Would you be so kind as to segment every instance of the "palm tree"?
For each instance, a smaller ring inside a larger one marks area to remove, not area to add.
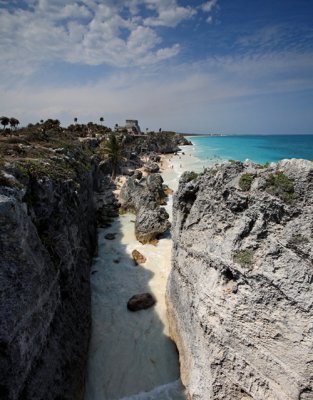
[[[3,131],[8,124],[9,124],[10,120],[8,117],[2,116],[0,119],[0,121],[3,126]]]
[[[100,117],[101,126],[104,121],[104,118],[102,117]]]
[[[112,133],[110,135],[108,140],[102,148],[103,154],[105,159],[110,162],[111,165],[112,175],[111,174],[112,179],[115,179],[120,164],[124,157],[124,152],[125,136],[123,136],[121,141],[119,141],[118,136]]]
[[[11,117],[13,118],[10,118],[9,122],[11,127],[14,128],[19,125],[19,121],[15,118]]]
[[[76,124],[78,120],[76,116],[74,119],[74,123]]]

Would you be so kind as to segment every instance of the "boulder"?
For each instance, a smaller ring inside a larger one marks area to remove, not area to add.
[[[142,173],[139,171],[135,171],[134,175],[128,178],[122,187],[120,193],[120,201],[122,209],[136,212],[143,207],[151,209],[155,209],[158,205],[162,203],[165,196],[163,189],[163,180],[160,174],[153,174],[146,177],[142,177]]]
[[[154,297],[149,293],[143,293],[141,294],[137,294],[133,296],[128,300],[127,305],[128,310],[133,312],[141,310],[147,309],[155,305],[156,301]]]
[[[137,214],[136,218],[135,227],[135,233],[137,240],[144,244],[152,241],[158,238],[158,237],[169,229],[171,225],[168,219],[169,216],[165,209],[161,207],[159,207],[153,210],[146,208],[141,208]]]
[[[135,263],[135,265],[142,264],[146,262],[146,257],[139,252],[139,251],[135,249],[135,250],[132,251],[132,257]]]
[[[144,165],[144,170],[149,173],[155,173],[159,172],[159,168],[158,164],[151,162]]]

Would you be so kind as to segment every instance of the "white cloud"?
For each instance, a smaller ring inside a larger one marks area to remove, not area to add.
[[[223,124],[231,125],[231,121],[225,121],[224,114],[229,104],[235,107],[247,98],[261,98],[266,95],[270,98],[277,93],[284,94],[313,89],[313,80],[310,73],[313,69],[313,60],[312,53],[300,55],[286,52],[287,53],[249,56],[222,57],[188,65],[184,64],[160,69],[153,73],[149,70],[113,73],[110,77],[93,84],[88,84],[72,87],[50,87],[49,82],[44,86],[29,85],[25,84],[8,89],[0,88],[3,95],[0,101],[1,112],[6,115],[14,115],[24,123],[51,117],[61,119],[64,124],[71,122],[74,115],[84,122],[91,120],[97,121],[103,114],[107,124],[112,126],[116,123],[122,123],[126,117],[141,119],[142,123],[152,129],[161,127],[182,130],[190,130],[195,129],[205,131],[205,126],[212,126],[212,121],[218,120]],[[217,108],[221,114],[214,115]],[[245,115],[242,119],[247,120],[249,115]],[[242,115],[246,112],[243,108]]]
[[[144,22],[146,25],[153,26],[164,26],[175,27],[184,20],[189,19],[196,14],[196,10],[190,7],[181,7],[174,4],[173,8],[163,7],[165,8],[159,6],[155,7],[155,8],[159,16],[155,17],[146,18]]]
[[[217,4],[217,0],[210,0],[206,2],[201,5],[201,9],[205,12],[206,12],[210,13],[216,5]]]
[[[119,67],[149,65],[176,56],[179,52],[180,47],[178,43],[169,47],[162,45],[162,39],[153,27],[159,25],[175,26],[184,19],[191,16],[196,12],[190,7],[178,7],[175,0],[162,0],[158,2],[151,0],[131,0],[127,3],[120,0],[115,1],[85,0],[78,2],[74,0],[33,0],[27,4],[32,7],[26,10],[18,8],[10,12],[4,9],[0,15],[0,51],[2,56],[0,62],[0,73],[4,79],[10,77],[14,78],[28,75],[35,72],[41,64],[46,62],[61,61],[91,65],[107,64]],[[151,19],[149,23],[143,20],[139,13],[139,6],[144,6],[153,9],[159,16]],[[173,9],[169,8],[173,4]]]

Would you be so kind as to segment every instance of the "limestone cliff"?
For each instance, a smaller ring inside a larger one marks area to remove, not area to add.
[[[167,297],[171,334],[177,344],[180,354],[182,378],[191,399],[212,400],[254,399],[259,400],[313,400],[313,254],[312,250],[313,240],[313,161],[292,159],[267,167],[250,163],[228,162],[212,167],[199,176],[189,173],[182,175],[179,188],[174,198],[172,271],[168,282]]]
[[[89,269],[97,241],[96,226],[108,226],[113,217],[117,215],[117,205],[113,192],[115,187],[110,178],[112,165],[101,149],[101,144],[107,142],[111,129],[94,124],[72,125],[66,129],[61,127],[59,120],[48,120],[0,136],[0,400],[79,400],[83,398],[84,382],[91,319]],[[140,142],[127,137],[125,153],[119,167],[132,170],[143,163],[135,152],[150,154],[150,146],[139,147]],[[164,194],[160,179],[148,178],[148,185],[155,195],[155,200],[159,202]],[[165,134],[160,137],[162,143],[158,147],[158,138],[151,136],[158,149],[168,136],[170,147],[177,147],[177,140]],[[168,228],[167,216],[159,212],[152,221],[162,218],[159,229]]]
[[[90,328],[90,299],[89,268],[96,241],[96,222],[93,198],[93,178],[91,173],[87,173],[78,180],[56,181],[48,177],[37,179],[32,177],[24,189],[2,186],[0,197],[0,242],[1,264],[1,327],[0,331],[1,353],[0,371],[1,379],[0,398],[9,400],[14,399],[81,399],[83,394],[84,378]]]
[[[136,215],[135,224],[135,233],[137,240],[143,243],[149,243],[156,239],[170,228],[169,216],[165,209],[159,205],[164,204],[166,195],[165,194],[163,186],[163,180],[160,174],[151,174],[144,178],[141,171],[136,171],[133,175],[126,180],[121,190],[119,198],[122,210],[134,211]]]

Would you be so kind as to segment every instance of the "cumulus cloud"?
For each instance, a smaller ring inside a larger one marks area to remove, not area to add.
[[[156,5],[155,9],[158,13],[157,17],[146,18],[144,22],[146,25],[153,26],[162,26],[175,27],[184,20],[189,19],[196,14],[196,10],[190,7],[183,7],[173,4],[172,8],[166,7],[161,7],[160,5]]]
[[[31,0],[27,2],[28,8],[19,8],[17,2],[15,8],[3,8],[0,17],[0,50],[2,55],[0,63],[0,71],[3,76],[25,76],[35,72],[42,63],[58,61],[90,65],[106,64],[118,67],[141,66],[154,64],[177,55],[180,49],[179,42],[170,46],[163,45],[161,37],[153,27],[162,25],[175,26],[183,20],[192,16],[196,11],[190,7],[181,7],[177,5],[176,0],[162,0],[158,2],[151,0],[131,0],[126,3],[120,0],[103,2],[99,0],[83,0],[79,2],[74,0]],[[143,19],[139,12],[141,5],[157,16]]]

